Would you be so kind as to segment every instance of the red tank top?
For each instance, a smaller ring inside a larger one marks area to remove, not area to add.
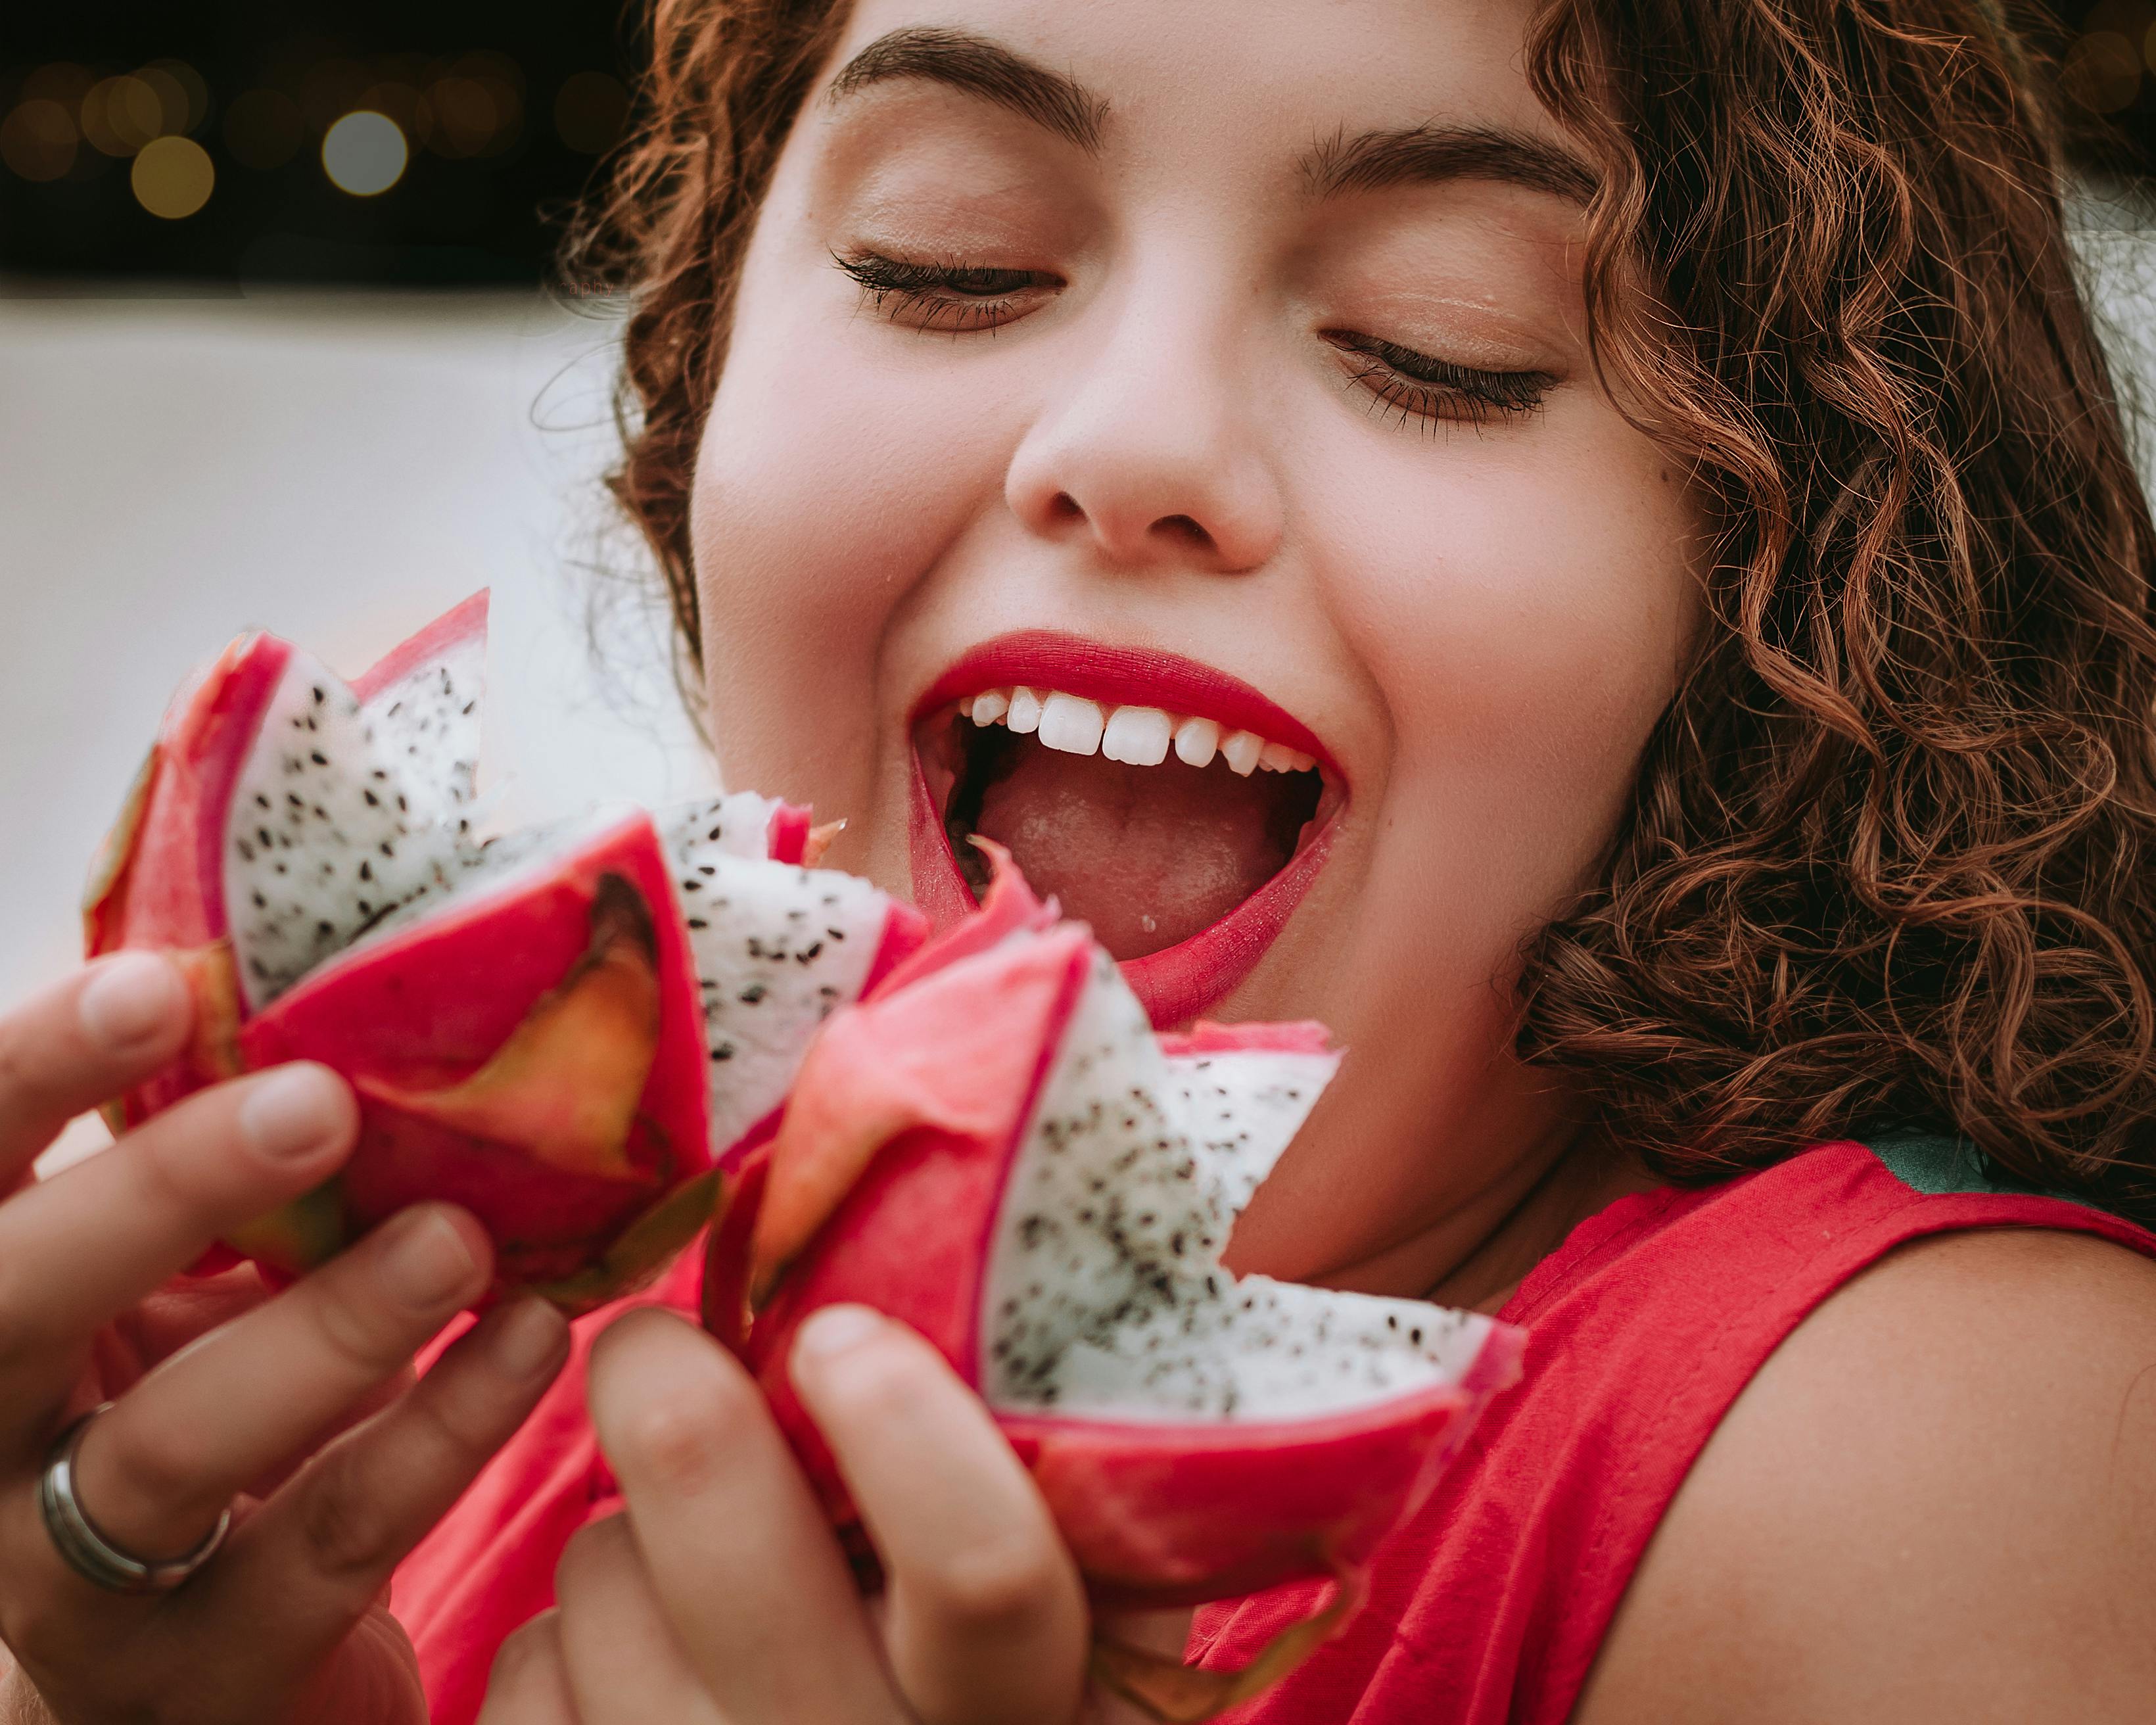
[[[2093,1233],[2156,1257],[2156,1236],[2082,1204],[2005,1185],[1959,1140],[1902,1134],[1816,1147],[1774,1168],[1697,1192],[1660,1189],[1625,1198],[1584,1223],[1525,1281],[1501,1315],[1529,1333],[1523,1380],[1495,1402],[1426,1506],[1376,1554],[1368,1604],[1343,1632],[1274,1689],[1231,1716],[1239,1725],[1560,1725],[1570,1712],[1635,1567],[1691,1465],[1736,1397],[1777,1345],[1825,1297],[1895,1246],[1927,1235],[1981,1227],[2030,1226]],[[603,1321],[580,1322],[578,1353],[533,1418],[398,1574],[394,1606],[414,1638],[437,1725],[465,1725],[476,1715],[495,1651],[511,1629],[551,1604],[554,1563],[575,1527],[619,1502],[582,1410],[584,1350]],[[1315,1583],[1201,1610],[1189,1652],[1208,1665],[1239,1666],[1317,1601]],[[687,1259],[641,1300],[695,1307],[696,1264]]]

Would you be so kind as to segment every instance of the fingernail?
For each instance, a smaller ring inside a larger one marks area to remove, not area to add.
[[[429,1205],[392,1220],[379,1273],[392,1296],[417,1311],[434,1307],[470,1286],[478,1263],[461,1234],[441,1209]]]
[[[803,1322],[796,1351],[822,1358],[834,1358],[850,1351],[883,1332],[886,1321],[871,1308],[857,1305],[838,1305],[822,1309]]]
[[[498,1370],[512,1379],[521,1379],[536,1374],[557,1355],[567,1334],[567,1322],[559,1312],[544,1299],[526,1298],[506,1308],[496,1320],[496,1327],[487,1344],[489,1358]]]
[[[341,1081],[325,1068],[300,1064],[274,1071],[254,1081],[239,1111],[239,1127],[250,1147],[264,1158],[299,1160],[320,1150],[343,1124],[346,1111]]]
[[[99,966],[79,997],[79,1015],[87,1034],[107,1049],[118,1053],[134,1047],[170,1024],[182,1006],[184,988],[171,963],[148,952],[131,952],[115,956]]]

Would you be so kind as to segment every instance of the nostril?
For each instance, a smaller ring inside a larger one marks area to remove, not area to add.
[[[1178,514],[1163,517],[1154,524],[1155,529],[1196,549],[1210,551],[1214,544],[1211,536],[1197,521],[1187,515]]]
[[[1048,505],[1048,513],[1052,522],[1065,523],[1083,520],[1084,510],[1068,492],[1058,491]]]

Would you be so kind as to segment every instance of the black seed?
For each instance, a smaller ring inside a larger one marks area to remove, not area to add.
[[[722,1062],[732,1058],[735,1052],[734,1045],[730,1043],[721,1043],[711,1050],[711,1060],[715,1062]]]
[[[254,850],[244,839],[236,841],[236,846],[244,860],[252,862],[254,859]]]
[[[369,807],[379,807],[379,799],[376,793],[371,788],[363,788],[363,798]]]
[[[1411,1345],[1420,1345],[1423,1338],[1423,1330],[1418,1327],[1410,1329],[1409,1334]]]
[[[313,701],[319,705],[326,701],[326,691],[321,686],[316,685],[312,687],[311,691]]]
[[[358,878],[363,881],[370,881],[373,879],[371,866],[371,860],[362,858],[358,867]]]
[[[386,858],[393,858],[394,853],[391,841],[384,840],[378,846],[379,852]]]
[[[265,795],[258,793],[254,798],[258,806],[265,810],[269,809],[271,806],[268,798]]]
[[[334,932],[334,925],[327,920],[317,921],[316,927],[318,936],[326,937]]]
[[[825,932],[827,936],[831,939],[836,941],[843,941],[847,937],[842,930],[834,927],[828,927]]]
[[[700,865],[697,870],[703,877],[709,878],[715,876],[716,872],[716,868],[711,865]]]
[[[698,891],[701,890],[701,880],[691,878],[683,880],[680,884],[685,891]]]
[[[707,834],[707,839],[711,842],[716,842],[721,839],[722,832],[722,826],[713,826]]]
[[[405,794],[398,793],[396,798],[398,807],[400,812],[408,812],[408,803]]]
[[[752,983],[741,992],[737,998],[740,1003],[747,1005],[752,1005],[761,1003],[768,991],[763,983]]]
[[[372,915],[372,908],[370,901],[363,898],[357,901],[357,910],[362,916]]]
[[[310,751],[310,757],[316,766],[326,767],[329,764],[326,757],[320,750]]]
[[[693,930],[703,930],[708,928],[709,925],[707,920],[698,918],[688,918],[688,927]]]
[[[275,873],[281,875],[288,872],[286,863],[280,860],[274,861],[273,866]]]
[[[461,716],[470,716],[475,708],[476,701],[465,704],[460,710]]]
[[[401,699],[388,709],[388,716],[394,716],[402,711],[403,703]]]
[[[822,942],[814,943],[795,956],[798,963],[805,965],[814,961],[819,955],[822,948]]]

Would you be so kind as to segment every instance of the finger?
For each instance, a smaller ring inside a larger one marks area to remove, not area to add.
[[[558,1312],[534,1297],[494,1311],[451,1348],[410,1393],[378,1416],[329,1445],[236,1532],[228,1549],[192,1584],[190,1605],[208,1620],[276,1624],[276,1644],[255,1656],[264,1664],[281,1663],[295,1681],[344,1638],[374,1602],[396,1566],[438,1522],[536,1404],[567,1355],[568,1328]]]
[[[1071,1718],[1079,1707],[1089,1641],[1089,1616],[1080,1576],[1031,1478],[981,1403],[921,1337],[861,1306],[838,1306],[819,1312],[803,1327],[790,1363],[793,1384],[832,1451],[885,1568],[890,1596],[885,1635],[894,1677],[911,1707],[932,1725],[995,1725]]]
[[[358,1130],[357,1106],[347,1085],[326,1068],[301,1063],[197,1093],[101,1153],[0,1204],[0,1362],[43,1360],[77,1349],[84,1339],[192,1261],[218,1236],[304,1193],[333,1173],[349,1153]],[[26,1386],[10,1381],[0,1399],[12,1412],[28,1400]]]
[[[232,1498],[311,1445],[355,1402],[393,1374],[488,1284],[492,1256],[484,1229],[465,1211],[429,1204],[402,1213],[321,1270],[244,1317],[207,1334],[151,1373],[90,1427],[77,1456],[78,1489],[103,1531],[125,1550],[163,1555],[192,1549]]]
[[[189,995],[176,967],[159,955],[138,951],[105,957],[0,1018],[0,1193],[10,1188],[67,1122],[158,1070],[179,1052],[192,1022]]]
[[[582,1725],[644,1725],[649,1721],[666,1721],[668,1725],[724,1725],[723,1717],[703,1688],[670,1625],[624,1516],[615,1515],[583,1527],[570,1540],[557,1571],[556,1593],[560,1618],[560,1640],[567,1678]]]
[[[619,1320],[598,1341],[591,1360],[590,1401],[598,1435],[623,1488],[637,1543],[676,1636],[722,1717],[743,1722],[785,1720],[790,1725],[864,1725],[892,1717],[896,1711],[851,1575],[822,1511],[752,1379],[713,1340],[671,1315],[644,1309]]]
[[[578,1717],[570,1691],[562,1654],[558,1612],[549,1611],[521,1626],[505,1640],[494,1663],[485,1700],[475,1725],[586,1725]]]

